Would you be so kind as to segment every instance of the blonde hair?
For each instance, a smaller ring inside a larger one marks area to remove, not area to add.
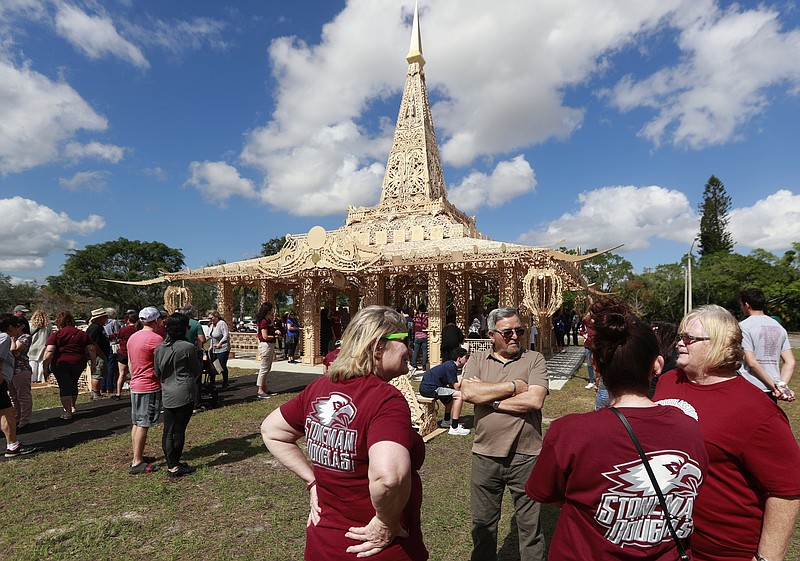
[[[739,369],[742,364],[743,356],[741,328],[735,318],[725,309],[717,305],[710,304],[698,307],[686,315],[682,320],[677,331],[684,334],[687,323],[693,319],[697,319],[708,333],[710,346],[705,361],[705,374],[728,374]]]
[[[360,310],[355,314],[342,335],[342,343],[340,352],[335,361],[330,365],[327,375],[332,382],[342,381],[361,376],[368,376],[374,373],[376,369],[375,352],[379,347],[381,338],[392,333],[407,333],[407,326],[401,314],[391,308],[383,306],[370,306]]]
[[[37,309],[33,314],[30,321],[32,327],[40,329],[45,327],[49,323],[49,319],[47,314],[43,310]]]

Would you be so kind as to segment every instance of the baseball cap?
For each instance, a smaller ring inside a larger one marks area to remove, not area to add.
[[[156,321],[160,316],[159,310],[154,307],[150,306],[142,309],[139,313],[139,318],[142,322],[146,323],[150,323]]]
[[[22,312],[27,313],[31,311],[26,307],[23,305],[18,305],[14,307],[14,312]]]

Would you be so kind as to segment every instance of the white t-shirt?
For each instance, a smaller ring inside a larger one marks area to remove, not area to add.
[[[777,382],[780,378],[780,355],[782,351],[790,349],[787,332],[780,324],[769,316],[761,315],[753,315],[740,322],[743,335],[742,347],[744,351],[753,353],[761,367]],[[765,384],[752,373],[745,361],[739,372],[750,382],[763,391],[771,391]]]

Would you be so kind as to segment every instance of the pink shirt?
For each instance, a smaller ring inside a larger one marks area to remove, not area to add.
[[[161,388],[160,380],[155,376],[154,363],[154,349],[164,340],[161,336],[150,330],[145,328],[133,334],[127,342],[128,357],[131,374],[130,388],[131,392],[143,393],[156,391]]]

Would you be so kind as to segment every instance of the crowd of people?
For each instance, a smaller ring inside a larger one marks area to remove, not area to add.
[[[753,288],[740,293],[742,322],[720,306],[704,305],[688,313],[679,324],[641,322],[619,298],[597,297],[579,323],[599,398],[594,411],[557,418],[544,433],[542,410],[550,388],[544,356],[529,346],[529,331],[516,308],[497,308],[486,315],[486,334],[493,347],[469,355],[454,331],[442,364],[427,371],[420,384],[420,394],[443,402],[450,435],[469,435],[461,414],[464,402],[474,405],[470,502],[473,561],[497,560],[499,522],[506,489],[511,496],[521,560],[545,559],[546,545],[540,521],[541,503],[551,503],[562,509],[546,557],[554,560],[611,559],[784,560],[800,510],[800,448],[779,402],[796,401],[789,384],[796,364],[784,329],[767,312],[763,292]],[[411,424],[408,402],[390,380],[408,374],[423,346],[416,343],[428,329],[414,318],[428,312],[421,304],[412,316],[380,305],[363,308],[349,320],[326,354],[324,375],[270,415],[261,424],[262,439],[274,457],[304,481],[310,496],[305,559],[428,559],[421,523],[422,485],[419,473],[425,458],[425,445]],[[106,308],[93,309],[86,330],[79,329],[70,311],[59,312],[52,329],[46,315],[18,306],[13,313],[0,314],[0,417],[9,459],[36,451],[16,439],[31,419],[31,383],[55,375],[66,423],[74,417],[80,374],[89,366],[92,400],[111,392],[120,399],[123,378],[130,374],[132,476],[158,471],[154,458],[143,456],[149,428],[163,420],[162,444],[168,477],[182,477],[195,471],[182,460],[187,427],[199,406],[203,370],[214,363],[226,389],[230,334],[223,318],[211,311],[208,342],[191,305],[169,315],[153,307],[126,312],[124,325]],[[286,340],[292,321],[277,321],[274,305],[265,301],[257,313],[260,366],[256,384],[258,397],[272,396],[270,373],[278,339]],[[122,373],[119,378],[107,379],[112,357]]]

